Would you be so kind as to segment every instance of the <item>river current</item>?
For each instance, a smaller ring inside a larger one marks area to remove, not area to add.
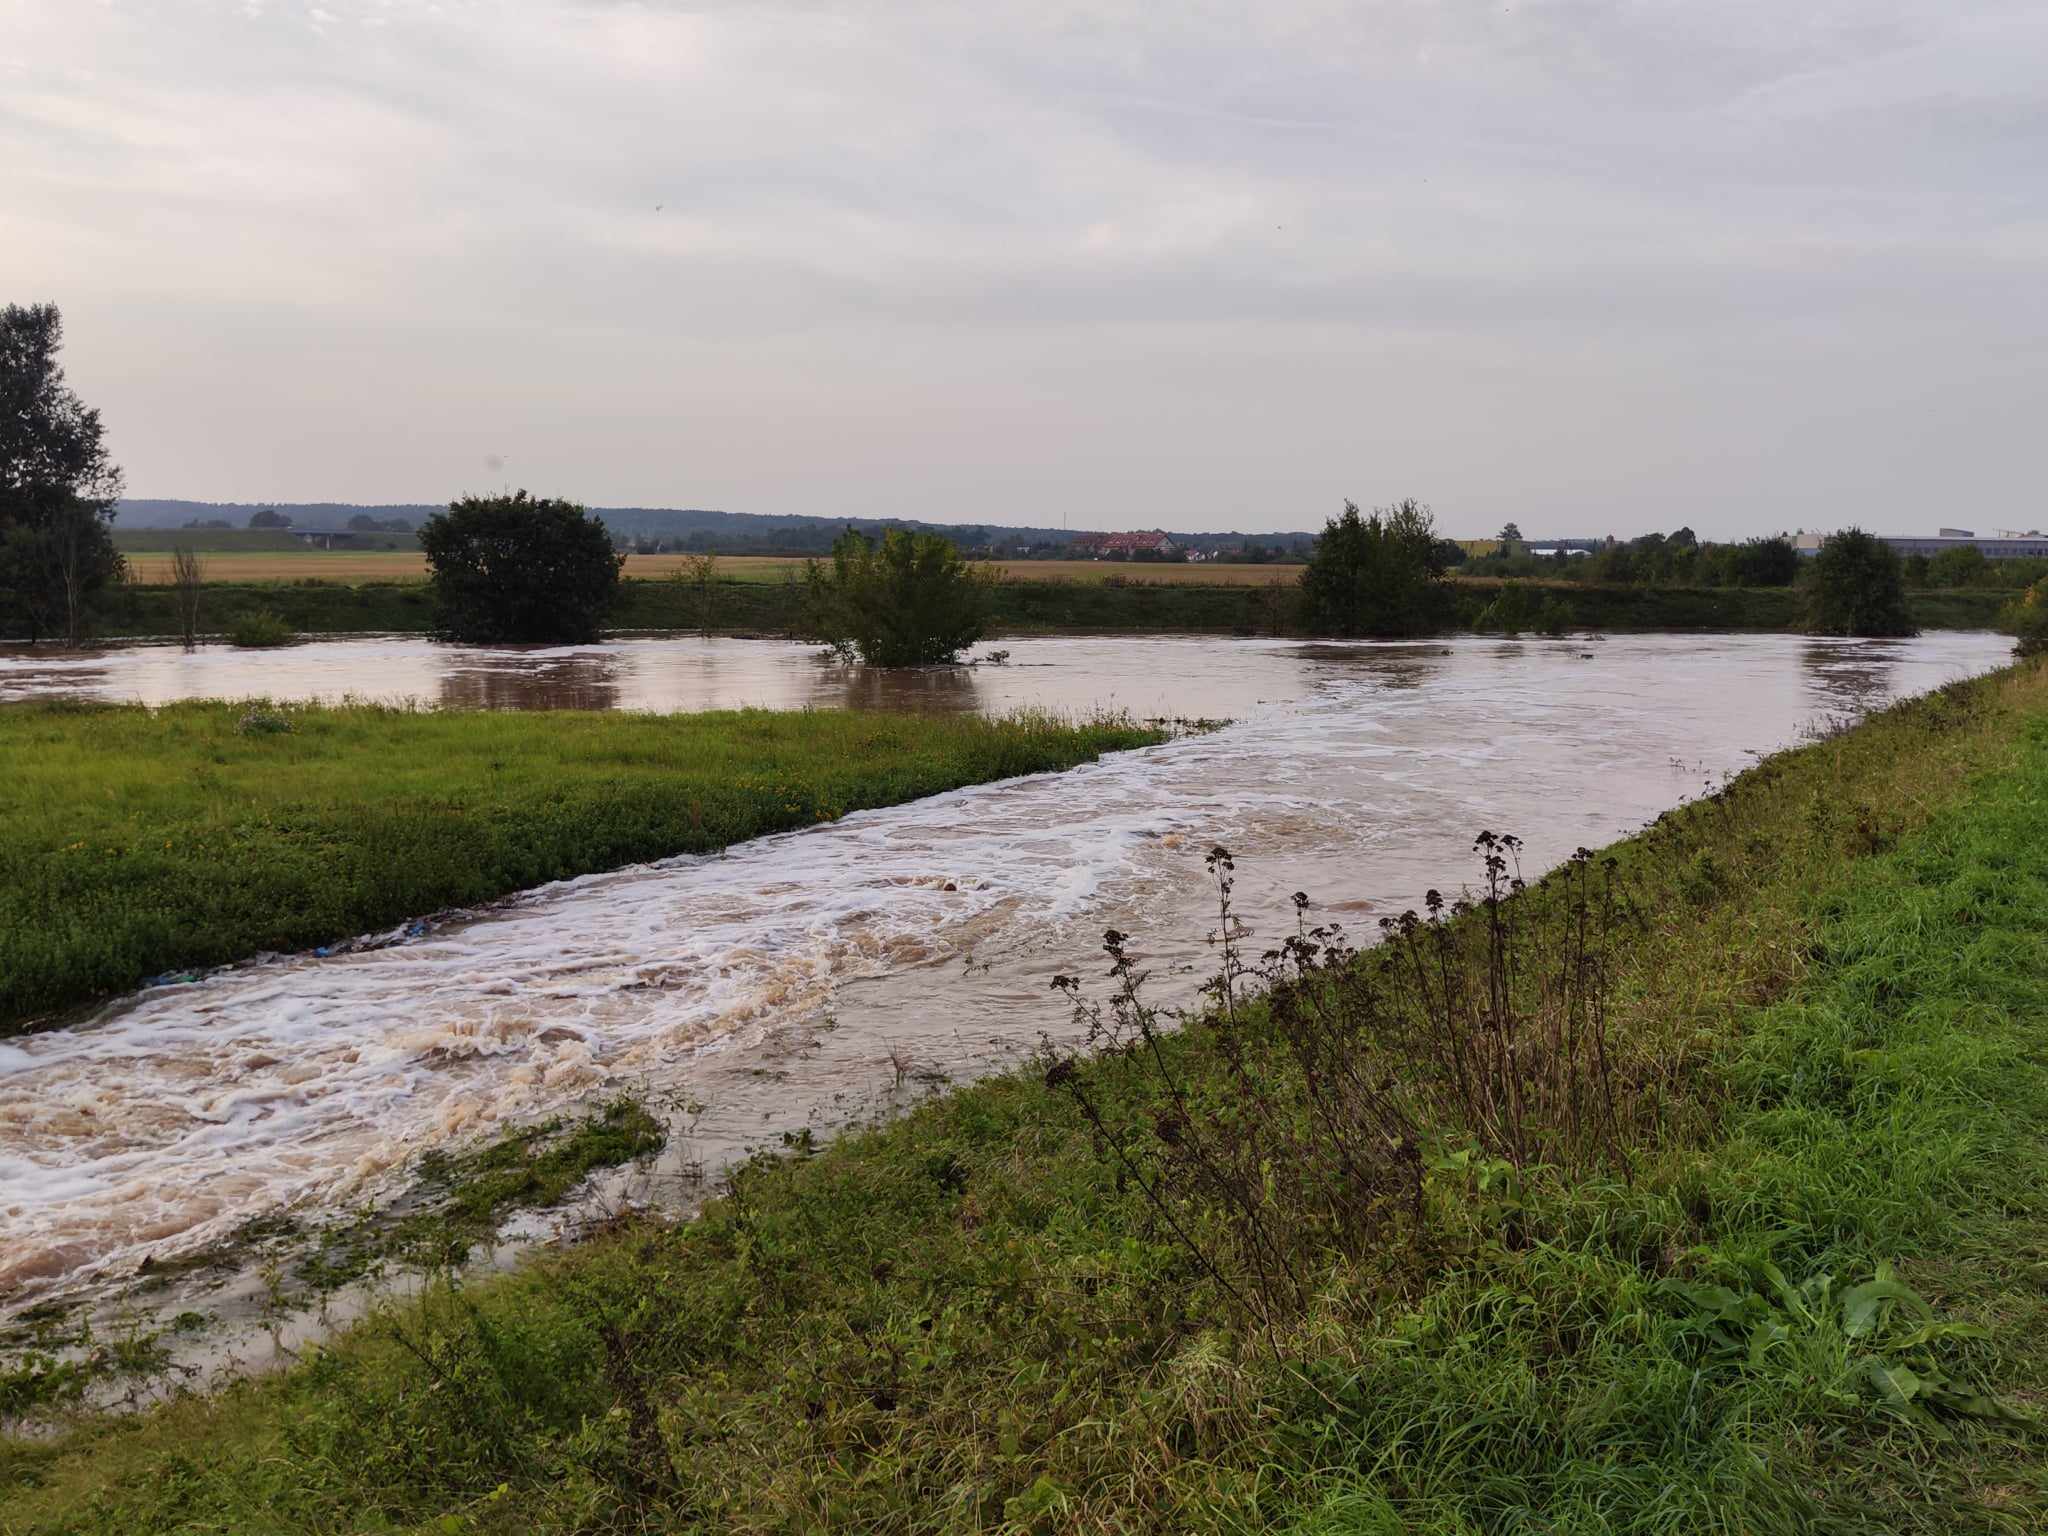
[[[472,650],[400,638],[323,642],[275,653],[137,647],[69,658],[0,654],[0,696],[380,698],[476,707],[687,709],[748,704],[933,710],[1106,709],[1231,723],[1073,771],[984,785],[782,836],[552,885],[375,948],[268,958],[127,996],[64,1028],[0,1043],[0,1320],[42,1300],[111,1294],[143,1265],[204,1247],[257,1217],[343,1215],[394,1191],[420,1153],[631,1092],[683,1110],[666,1168],[719,1163],[786,1132],[831,1129],[924,1089],[1007,1066],[1069,1020],[1047,983],[1057,971],[1095,971],[1104,927],[1127,930],[1168,997],[1208,974],[1214,895],[1203,856],[1219,843],[1237,858],[1239,908],[1258,936],[1287,928],[1295,889],[1363,939],[1376,919],[1472,875],[1471,836],[1484,827],[1522,836],[1529,873],[1619,835],[1815,728],[2001,663],[2010,643],[1995,635],[1943,633],[1899,642],[1838,642],[1769,635],[1333,644],[1183,638],[1014,640],[1005,664],[888,675],[825,664],[795,645],[731,640],[632,640],[576,649]]]

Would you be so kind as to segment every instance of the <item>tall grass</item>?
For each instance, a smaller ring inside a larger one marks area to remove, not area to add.
[[[1159,738],[1129,723],[749,711],[686,715],[410,711],[390,708],[180,704],[154,710],[133,706],[35,703],[0,706],[0,1034],[29,1018],[132,986],[157,973],[326,943],[405,919],[640,860],[696,852],[990,779],[1063,768]]]
[[[1407,1099],[1439,1150],[1420,1180],[1427,1222],[1346,1224],[1288,1193],[1297,1170],[1275,1166],[1247,1186],[1300,1280],[1247,1309],[1229,1294],[1258,1271],[1234,1193],[1162,1183],[1179,1091],[1205,1116],[1319,1113],[1285,1047],[1241,1073],[1228,1034],[1291,1029],[1254,983],[1264,957],[1224,957],[1213,1000],[1223,1022],[1125,1034],[1107,1054],[975,1085],[813,1155],[754,1161],[696,1222],[634,1226],[491,1283],[437,1288],[351,1334],[291,1375],[0,1452],[0,1530],[898,1531],[1573,1532],[2039,1531],[2048,1512],[2042,1433],[2028,1413],[2048,1385],[2042,1270],[2048,1228],[2048,675],[2037,667],[1954,688],[1774,760],[1576,871],[1499,898],[1528,936],[1521,957],[1596,961],[1579,985],[1506,961],[1484,903],[1445,923],[1452,984],[1417,983],[1413,1012],[1357,1035],[1436,1083],[1459,1052],[1400,1042],[1440,1018],[1477,1051],[1554,1039],[1597,1006],[1612,1062],[1586,1082],[1636,1100],[1576,1152],[1516,1144],[1496,1093]],[[1326,968],[1319,938],[1311,975],[1282,978],[1325,996],[1381,985],[1374,956]],[[1579,945],[1558,926],[1602,901],[1608,878],[1630,915]],[[1114,934],[1109,1008],[1144,969]],[[1574,1088],[1553,1064],[1547,1125],[1569,1124]],[[1439,940],[1420,914],[1407,941],[1427,961]]]

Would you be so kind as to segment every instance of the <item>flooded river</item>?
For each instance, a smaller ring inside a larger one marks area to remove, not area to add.
[[[1636,636],[1588,640],[1333,644],[1187,639],[1019,639],[1007,664],[877,677],[774,642],[645,639],[570,650],[469,650],[396,639],[318,643],[279,653],[137,648],[72,659],[0,655],[0,698],[56,693],[161,701],[182,696],[377,697],[469,706],[676,709],[746,704],[1000,711],[1023,706],[1231,719],[1231,725],[1063,774],[991,784],[736,847],[563,883],[380,949],[271,959],[136,993],[67,1029],[0,1043],[0,1319],[47,1297],[110,1294],[140,1266],[204,1246],[257,1216],[346,1214],[398,1187],[412,1158],[505,1125],[635,1092],[700,1107],[667,1163],[719,1162],[785,1131],[832,1128],[944,1078],[960,1080],[1009,1064],[1068,1020],[1046,983],[1059,970],[1092,971],[1104,927],[1127,929],[1168,990],[1207,974],[1213,896],[1202,857],[1217,842],[1237,856],[1240,910],[1262,935],[1281,930],[1295,889],[1363,936],[1376,919],[1471,874],[1470,834],[1483,827],[1520,834],[1531,870],[1612,838],[1818,725],[2001,663],[2008,640],[1953,632],[1900,642],[1827,642],[1784,636]]]

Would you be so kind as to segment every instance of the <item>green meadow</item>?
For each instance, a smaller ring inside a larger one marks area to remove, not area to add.
[[[1521,890],[1502,842],[1477,894],[1354,954],[1309,913],[1283,954],[1224,955],[1212,1012],[1181,1030],[1164,1029],[1116,937],[1094,975],[1065,984],[1099,1048],[952,1092],[887,1125],[747,1164],[694,1221],[635,1221],[489,1280],[440,1273],[289,1371],[124,1418],[91,1416],[0,1448],[0,1532],[1285,1532],[1305,1536],[1494,1532],[2039,1532],[2048,1519],[2048,673],[2033,665],[1948,688],[1760,766],[1629,840]]]
[[[0,705],[0,1035],[165,973],[329,943],[446,908],[482,903],[538,884],[675,854],[713,852],[735,842],[989,780],[1068,767],[1159,738],[1130,722],[914,717],[880,714],[746,711],[672,716],[593,712],[503,713],[197,702],[156,708],[48,702]]]

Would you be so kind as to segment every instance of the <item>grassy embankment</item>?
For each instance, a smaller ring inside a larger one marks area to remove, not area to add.
[[[1156,579],[1149,567],[1113,569],[1119,580],[1051,577],[1001,581],[990,589],[990,629],[998,636],[1055,633],[1201,633],[1267,635],[1294,632],[1294,590],[1286,581],[1205,584],[1198,579]],[[432,624],[432,600],[422,583],[300,582],[285,584],[212,584],[203,592],[199,624],[203,633],[224,633],[255,613],[272,613],[302,633],[426,632]],[[1569,607],[1571,628],[1611,631],[1793,631],[1802,625],[1799,595],[1789,589],[1681,589],[1561,585],[1548,589]],[[804,633],[804,589],[793,580],[733,578],[715,582],[708,601],[692,584],[670,580],[625,580],[610,623],[619,630],[674,630],[785,637]],[[176,634],[178,627],[172,588],[128,585],[106,598],[97,633],[109,637]],[[2014,592],[1958,589],[1909,593],[1914,620],[1924,628],[1992,628]],[[1456,582],[1460,624],[1466,624],[1497,594],[1497,582]],[[1249,567],[1260,574],[1295,568]],[[312,562],[323,556],[281,557]]]
[[[750,711],[671,716],[570,712],[531,714],[191,703],[160,708],[28,703],[0,706],[0,1036],[35,1016],[131,987],[157,973],[326,943],[436,910],[645,859],[696,852],[986,780],[1063,768],[1158,737],[1130,723]]]
[[[1288,1531],[1303,1536],[1482,1531],[2039,1531],[2048,1509],[2048,1237],[2048,672],[2032,666],[1897,707],[1855,731],[1774,759],[1596,862],[1501,903],[1502,948],[1484,907],[1365,959],[1311,965],[1273,999],[1077,1066],[984,1082],[806,1158],[756,1162],[693,1224],[633,1226],[486,1283],[430,1287],[288,1374],[0,1452],[0,1529],[12,1533],[184,1531]],[[1386,1144],[1356,1134],[1371,1103],[1409,1113],[1411,1133]],[[1512,1040],[1526,1098],[1484,1092]]]

